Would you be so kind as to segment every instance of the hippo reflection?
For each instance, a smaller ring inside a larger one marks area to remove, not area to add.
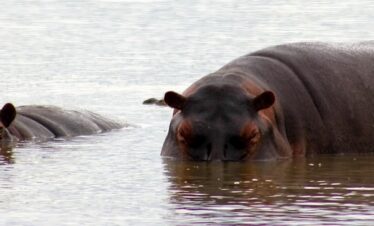
[[[294,43],[267,48],[236,59],[215,72],[204,77],[193,84],[182,94],[171,91],[166,93],[164,99],[166,104],[174,109],[168,133],[163,145],[161,155],[182,159],[205,161],[216,160],[231,161],[281,159],[309,155],[314,153],[363,152],[372,152],[374,143],[374,116],[373,112],[374,100],[372,96],[374,92],[374,41],[354,44]]]
[[[180,161],[169,158],[163,158],[164,174],[168,182],[168,192],[169,202],[173,208],[172,213],[180,212],[176,219],[182,218],[185,224],[192,225],[197,219],[200,226],[202,220],[207,219],[211,222],[222,222],[222,216],[226,220],[236,219],[237,224],[251,225],[264,219],[265,225],[269,225],[269,219],[276,219],[280,217],[286,220],[291,218],[300,220],[307,219],[315,220],[322,216],[326,217],[325,212],[332,213],[331,224],[335,223],[337,214],[352,214],[372,216],[372,204],[374,199],[372,186],[374,182],[372,175],[372,163],[374,159],[372,155],[360,156],[349,154],[345,155],[319,155],[306,159],[275,161],[256,161],[251,164],[244,162],[224,162],[220,161],[208,162]]]

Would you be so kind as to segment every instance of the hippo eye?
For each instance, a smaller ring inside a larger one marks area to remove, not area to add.
[[[230,138],[229,143],[236,149],[244,149],[246,148],[248,144],[248,140],[240,136],[234,136]]]

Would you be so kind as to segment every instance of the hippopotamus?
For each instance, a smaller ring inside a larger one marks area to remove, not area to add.
[[[13,104],[7,102],[0,111],[0,147],[16,141],[30,140],[43,141],[50,140],[54,138],[69,137],[94,134],[124,127],[124,124],[106,118],[90,111],[81,111],[67,110],[53,106],[42,106],[34,105],[22,106],[15,108]]]
[[[174,109],[168,132],[162,148],[161,155],[187,160],[208,161],[212,160],[231,161],[286,159],[325,153],[361,153],[374,152],[374,40],[357,43],[330,43],[314,42],[292,43],[274,46],[253,52],[233,60],[215,72],[205,76],[194,83],[181,94],[171,91],[166,92],[164,98],[166,104]]]

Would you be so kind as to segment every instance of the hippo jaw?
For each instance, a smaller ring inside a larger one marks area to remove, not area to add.
[[[248,96],[236,87],[207,87],[206,90],[201,90],[189,97],[185,97],[179,94],[172,92],[165,93],[165,103],[177,110],[176,111],[170,125],[169,132],[165,140],[162,150],[161,155],[196,161],[210,161],[214,160],[229,161],[238,161],[272,159],[278,159],[290,153],[290,148],[280,144],[287,143],[280,141],[282,138],[274,134],[274,129],[269,121],[260,116],[259,111],[270,107],[274,104],[275,98],[273,92],[267,91],[253,98]]]

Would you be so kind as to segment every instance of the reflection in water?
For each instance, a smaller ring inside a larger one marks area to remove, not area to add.
[[[9,145],[2,145],[0,148],[0,165],[5,164],[12,164],[14,163],[13,152],[13,147]]]
[[[251,223],[279,222],[283,224],[287,222],[289,218],[302,220],[307,218],[309,222],[329,222],[346,221],[352,219],[364,222],[374,220],[374,177],[372,177],[372,164],[374,156],[362,156],[358,157],[342,156],[321,156],[311,159],[305,159],[271,162],[231,163],[211,162],[213,163],[181,162],[169,159],[164,160],[165,173],[170,183],[169,190],[170,202],[178,216],[189,219],[190,223],[204,223],[200,220],[206,218],[206,222]]]

